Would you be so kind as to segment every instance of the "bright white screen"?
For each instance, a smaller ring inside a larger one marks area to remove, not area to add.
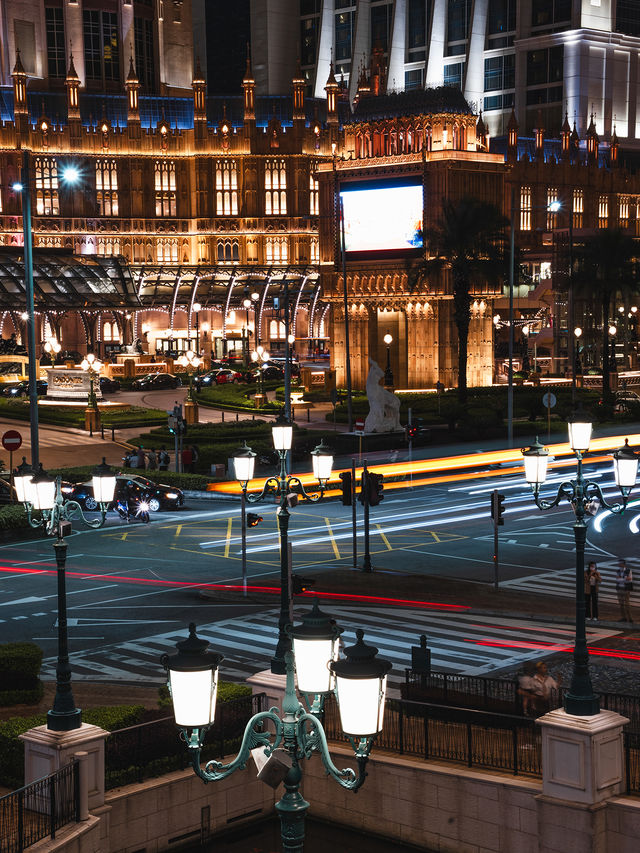
[[[347,252],[358,252],[418,249],[423,246],[422,231],[423,199],[421,186],[416,185],[341,191],[341,196],[343,203],[345,226],[345,244]]]

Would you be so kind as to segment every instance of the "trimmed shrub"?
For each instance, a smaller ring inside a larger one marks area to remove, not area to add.
[[[12,642],[0,645],[0,705],[5,706],[22,703],[37,703],[43,695],[43,688],[39,678],[43,652],[36,644],[28,642]]]
[[[0,530],[17,530],[30,529],[30,527],[27,514],[22,504],[15,504],[0,507]]]
[[[19,736],[30,729],[46,724],[46,713],[24,717],[13,717],[0,722],[0,753],[3,759],[0,765],[0,785],[16,790],[24,785],[24,745]],[[145,713],[144,706],[115,706],[83,710],[83,721],[92,724],[109,731],[133,725],[142,721]]]

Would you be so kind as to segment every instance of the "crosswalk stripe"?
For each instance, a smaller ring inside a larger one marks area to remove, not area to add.
[[[483,675],[507,666],[521,666],[526,660],[537,659],[549,648],[564,648],[572,643],[573,631],[569,626],[540,622],[522,623],[511,617],[486,617],[476,614],[446,614],[410,609],[334,607],[333,613],[339,625],[355,626],[342,634],[343,645],[348,646],[355,642],[355,627],[363,628],[366,642],[379,648],[380,657],[390,659],[394,665],[389,678],[390,688],[397,688],[404,680],[404,670],[411,664],[411,647],[418,644],[420,635],[427,635],[433,669],[463,675]],[[74,652],[70,655],[73,680],[106,680],[133,682],[143,678],[147,683],[162,684],[165,680],[159,658],[185,636],[185,628],[175,629],[169,631],[84,652]],[[221,678],[240,680],[268,667],[275,648],[278,634],[278,611],[274,609],[198,626],[198,636],[226,654],[221,670]],[[616,630],[588,625],[587,638],[590,643],[615,634]],[[45,678],[55,677],[56,658],[43,660],[42,670]]]

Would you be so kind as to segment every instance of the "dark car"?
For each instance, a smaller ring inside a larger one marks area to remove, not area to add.
[[[116,479],[116,486],[114,494],[114,501],[109,507],[113,507],[118,499],[124,499],[128,496],[147,498],[150,512],[156,512],[161,509],[174,509],[184,504],[184,496],[182,490],[166,485],[157,485],[141,475],[132,476],[118,475]],[[98,504],[94,497],[92,481],[79,484],[63,483],[61,489],[64,498],[77,501],[83,508],[90,511],[98,509]]]
[[[284,380],[285,374],[283,369],[278,366],[271,364],[266,364],[262,367],[256,369],[253,373],[254,377],[257,378],[259,370],[262,374],[262,378],[266,381],[279,381]]]
[[[205,373],[194,376],[193,381],[194,386],[198,389],[211,387],[216,384],[216,375],[218,372],[219,368],[216,368]]]
[[[131,388],[135,390],[142,390],[147,391],[165,389],[169,388],[174,389],[178,387],[182,384],[181,380],[173,374],[156,372],[140,378],[136,380],[132,383]]]
[[[266,363],[267,366],[273,366],[279,368],[284,376],[286,358],[272,357]],[[300,375],[300,363],[292,358],[290,361],[290,375],[296,377]]]
[[[2,395],[7,397],[14,398],[27,397],[29,394],[29,383],[27,380],[17,383],[9,383],[2,386],[1,391]],[[43,380],[37,380],[36,383],[37,396],[46,396],[48,387],[47,381]]]
[[[106,377],[100,377],[99,379],[100,389],[102,393],[113,393],[119,391],[121,386],[119,381]]]

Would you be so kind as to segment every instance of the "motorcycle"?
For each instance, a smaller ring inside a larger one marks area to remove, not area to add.
[[[122,520],[128,523],[135,520],[139,520],[143,523],[149,523],[150,519],[150,510],[149,506],[148,495],[143,494],[138,498],[134,497],[128,498],[118,498],[115,507],[116,511]]]

